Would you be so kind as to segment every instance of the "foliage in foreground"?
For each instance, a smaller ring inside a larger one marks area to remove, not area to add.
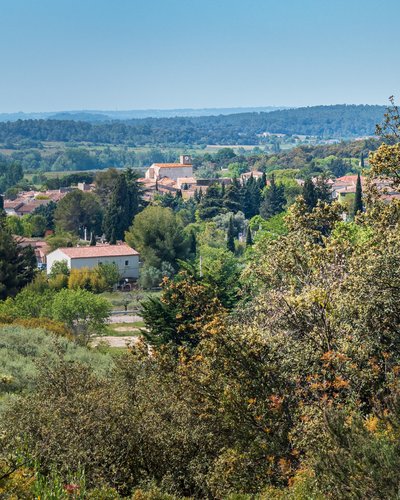
[[[64,487],[72,477],[84,477],[82,484],[88,491],[103,485],[121,496],[215,498],[289,498],[306,499],[335,498],[397,498],[399,489],[400,387],[400,202],[386,203],[374,198],[352,223],[343,223],[339,205],[319,202],[312,210],[302,199],[289,209],[284,234],[259,236],[248,254],[248,264],[241,277],[243,298],[229,314],[218,301],[216,284],[202,282],[187,271],[166,284],[159,301],[148,317],[158,317],[158,327],[150,354],[147,345],[139,344],[117,359],[111,377],[96,373],[90,366],[61,360],[54,366],[42,365],[34,391],[7,404],[1,426],[1,448],[5,467],[24,465],[49,481],[56,470],[58,484]]]

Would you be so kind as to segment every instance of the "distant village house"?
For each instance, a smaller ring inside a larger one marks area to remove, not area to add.
[[[188,155],[180,155],[180,163],[153,163],[148,169],[145,174],[145,179],[154,180],[159,180],[165,177],[176,181],[180,178],[193,178],[193,169],[191,157]]]
[[[79,269],[85,267],[91,269],[103,264],[108,263],[116,264],[122,278],[134,279],[138,279],[139,275],[139,253],[126,244],[122,243],[115,245],[109,245],[105,244],[93,246],[75,247],[70,247],[60,248],[52,252],[47,255],[47,274],[51,274],[51,269],[55,262],[66,261],[69,269]]]

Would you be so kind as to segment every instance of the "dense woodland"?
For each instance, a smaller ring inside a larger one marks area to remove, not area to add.
[[[114,265],[69,271],[63,261],[47,276],[36,269],[31,247],[23,248],[13,236],[12,218],[0,210],[0,496],[7,498],[66,498],[175,500],[184,498],[297,499],[397,498],[400,485],[398,476],[400,425],[399,395],[400,353],[400,200],[384,201],[370,182],[363,194],[360,181],[352,206],[344,207],[331,200],[324,175],[343,166],[358,170],[368,143],[356,143],[330,149],[299,150],[280,170],[270,156],[247,160],[265,169],[262,178],[228,184],[213,184],[186,202],[180,194],[157,196],[151,203],[144,202],[143,191],[132,169],[97,172],[95,194],[74,190],[61,201],[39,215],[46,226],[51,222],[56,232],[47,240],[52,248],[78,242],[83,226],[90,230],[92,246],[103,232],[111,243],[120,237],[140,252],[143,265],[140,286],[147,289],[161,283],[161,290],[141,301],[142,339],[118,354],[103,346],[93,347],[90,339],[107,332],[111,304],[106,295],[118,278]],[[384,178],[400,190],[400,117],[395,114],[381,131],[388,142],[369,144],[368,179]],[[238,171],[242,160],[227,148],[208,160],[208,169]],[[308,176],[302,187],[293,182],[294,159],[303,155],[309,172],[319,175],[314,183]]]
[[[13,143],[28,139],[35,141],[89,142],[96,144],[127,144],[132,146],[153,145],[233,144],[252,145],[263,143],[258,135],[266,132],[273,133],[310,135],[331,138],[348,138],[374,134],[375,124],[381,122],[385,110],[384,106],[344,105],[334,105],[273,111],[268,113],[241,113],[229,115],[195,117],[149,118],[104,123],[80,122],[69,120],[19,120],[15,122],[0,123],[0,143]]]

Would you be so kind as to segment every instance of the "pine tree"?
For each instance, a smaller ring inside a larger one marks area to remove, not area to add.
[[[221,197],[221,193],[218,185],[213,184],[207,188],[206,194],[202,198],[199,204],[199,215],[202,220],[210,219],[221,213],[221,209],[223,208],[223,201]]]
[[[3,300],[9,296],[15,296],[17,292],[31,281],[35,275],[36,265],[36,259],[33,248],[29,246],[21,248],[8,230],[0,225],[0,300]]]
[[[247,226],[246,237],[246,247],[248,247],[252,245],[253,243],[252,235],[250,225]]]
[[[354,203],[353,212],[353,216],[357,215],[358,212],[363,212],[362,191],[361,178],[359,173],[358,172],[357,178],[356,189]]]
[[[276,184],[274,175],[272,175],[269,187],[265,191],[264,198],[260,206],[260,215],[265,219],[267,219],[282,212],[286,203],[286,199],[284,193],[284,186]]]
[[[227,187],[225,191],[225,194],[223,198],[223,205],[225,209],[229,212],[237,213],[241,208],[241,194],[239,189],[236,184],[233,183]]]
[[[235,241],[234,243],[235,237],[235,233],[233,221],[233,217],[231,216],[229,220],[229,222],[227,234],[227,249],[233,253],[235,252]]]
[[[311,212],[313,209],[317,204],[318,199],[314,184],[312,180],[313,179],[308,178],[304,183],[302,193],[303,198],[309,212]]]

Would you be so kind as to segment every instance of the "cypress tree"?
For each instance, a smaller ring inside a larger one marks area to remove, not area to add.
[[[258,214],[260,209],[261,193],[259,188],[258,181],[257,183],[252,175],[244,185],[242,190],[243,194],[242,198],[243,200],[243,211],[247,220]]]
[[[116,240],[122,240],[126,231],[130,226],[135,215],[140,211],[141,201],[141,192],[135,175],[131,169],[128,169],[117,178],[114,188],[111,194],[109,206],[106,209],[103,224],[103,230],[106,238],[110,243],[113,231]]]
[[[265,191],[264,198],[260,206],[260,214],[265,220],[283,211],[286,200],[284,193],[284,186],[276,184],[274,175],[272,175],[270,185]]]
[[[90,241],[89,246],[96,246],[96,240],[95,236],[93,232],[91,232]]]
[[[111,244],[111,239],[113,232],[116,239],[123,239],[124,231],[129,228],[128,213],[127,215],[128,207],[128,200],[127,185],[125,176],[121,174],[117,180],[111,195],[110,202],[106,210],[103,222],[103,230],[106,238]]]
[[[358,173],[357,178],[356,189],[354,203],[353,212],[353,216],[356,216],[358,212],[362,212],[363,210],[362,193],[362,189],[360,173]]]
[[[4,200],[3,195],[0,194],[0,227],[5,224],[6,215],[7,215],[4,209]]]
[[[309,212],[311,212],[313,209],[317,204],[318,199],[317,195],[313,181],[309,178],[304,182],[302,193],[303,198]]]
[[[111,245],[115,245],[117,241],[115,229],[112,229],[111,234],[109,240],[108,240]]]
[[[197,245],[196,236],[194,231],[191,231],[189,237],[189,250],[192,255],[195,256],[197,252]]]
[[[361,168],[364,168],[365,166],[364,158],[364,154],[365,153],[361,152],[360,159],[360,164]]]
[[[250,225],[247,226],[246,237],[246,247],[248,247],[252,245],[253,243],[252,235]]]
[[[230,217],[229,222],[227,234],[227,249],[233,253],[235,252],[235,242],[234,244],[235,234],[233,221],[233,217]]]
[[[266,187],[267,183],[266,173],[264,171],[262,175],[258,180],[258,184],[259,188],[261,191]]]

